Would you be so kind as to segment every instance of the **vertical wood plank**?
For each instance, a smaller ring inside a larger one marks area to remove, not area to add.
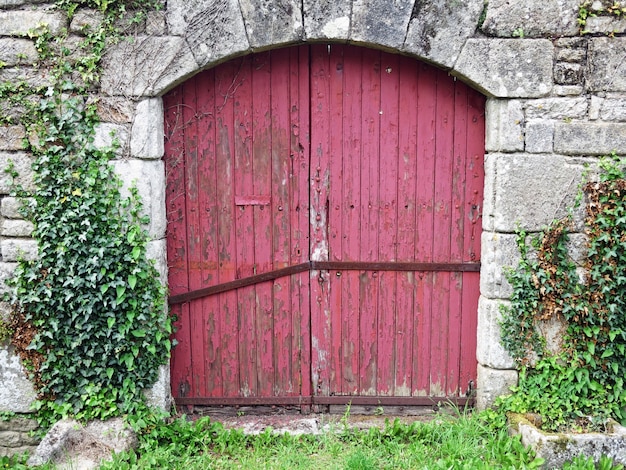
[[[377,208],[379,200],[379,166],[378,147],[380,136],[380,53],[377,51],[362,49],[362,88],[363,92],[362,117],[362,157],[364,164],[361,174],[361,234],[360,257],[362,261],[376,261],[378,253],[379,229],[379,214]],[[378,289],[378,272],[363,272],[361,276],[360,306],[361,354],[361,393],[365,395],[375,395],[377,388],[377,366],[378,348],[377,337],[379,325],[377,321]]]
[[[218,135],[223,132],[224,124],[221,118],[216,119],[214,97],[214,73],[203,73],[195,79],[196,87],[195,125],[192,129],[196,132],[197,140],[196,166],[197,170],[198,188],[197,205],[192,209],[194,218],[198,224],[198,235],[200,246],[198,257],[192,266],[200,278],[199,288],[220,283],[218,260],[219,245],[218,238],[218,212],[220,207],[217,190],[217,175],[218,161],[223,158],[220,146],[229,145],[222,139],[216,140],[216,123],[219,128]],[[206,396],[221,396],[223,392],[222,387],[222,359],[221,355],[223,350],[221,324],[222,312],[216,296],[196,300],[192,303],[197,309],[193,314],[203,318],[204,330],[198,329],[197,333],[204,335],[204,359],[202,366],[204,370],[205,392]]]
[[[235,195],[247,195],[252,191],[254,178],[252,152],[252,142],[253,134],[251,57],[246,57],[241,64],[239,74],[241,78],[237,91],[238,98],[234,104],[234,121]],[[258,356],[258,344],[256,332],[256,286],[237,290],[239,343],[240,395],[245,396],[258,396],[257,372]],[[253,275],[255,271],[255,262],[254,243],[255,239],[253,206],[239,206],[235,208],[237,279]]]
[[[452,190],[450,182],[452,178],[453,158],[454,94],[453,88],[447,85],[447,74],[442,71],[437,71],[436,78],[438,83],[437,90],[437,101],[436,140],[435,182],[434,189],[434,233],[436,237],[436,241],[433,246],[433,261],[447,262],[450,258],[451,234],[451,216]],[[448,350],[447,336],[450,325],[449,317],[450,301],[450,273],[435,273],[433,277],[436,287],[436,294],[432,302],[437,306],[433,311],[431,329],[431,356],[433,363],[431,367],[436,372],[431,374],[431,394],[437,396],[445,396],[446,387],[446,373]]]
[[[291,148],[293,181],[290,186],[292,206],[291,215],[291,263],[295,265],[309,260],[309,236],[310,228],[308,216],[309,212],[309,177],[310,173],[309,110],[310,103],[309,92],[309,46],[290,49],[291,68],[290,73]],[[309,280],[309,272],[290,276],[291,288],[293,337],[292,362],[297,369],[294,374],[298,379],[294,394],[300,393],[304,396],[312,395],[311,378],[311,346]]]
[[[344,54],[343,67],[345,89],[343,95],[343,114],[342,118],[343,138],[343,207],[341,244],[342,242],[342,259],[348,261],[360,261],[362,203],[360,198],[362,159],[362,122],[361,54],[347,47]],[[353,395],[358,394],[361,389],[360,351],[362,346],[360,342],[360,273],[356,271],[343,271],[342,276],[342,317],[343,345],[342,353],[343,371],[343,393]]]
[[[482,224],[482,203],[484,183],[484,147],[485,125],[484,115],[485,99],[476,91],[468,89],[466,130],[467,146],[465,168],[466,179],[465,190],[465,207],[464,256],[463,261],[474,262],[480,260],[480,236]],[[476,387],[476,376],[477,364],[476,355],[477,339],[476,335],[477,327],[477,314],[479,295],[479,273],[463,273],[463,304],[461,350],[460,377],[461,387],[467,387],[471,380]]]
[[[186,292],[188,288],[187,242],[186,221],[185,174],[184,117],[183,113],[185,88],[181,86],[164,96],[165,151],[167,156],[165,160],[166,178],[166,196],[168,277],[170,293],[174,295]],[[174,398],[188,396],[191,391],[191,347],[189,312],[188,304],[172,306],[171,312],[177,319],[175,323],[177,345],[172,356],[171,365],[171,387]]]
[[[205,208],[205,214],[212,214],[216,220],[218,237],[216,257],[220,283],[236,280],[237,259],[235,199],[236,176],[234,160],[235,126],[234,108],[237,101],[241,99],[237,91],[245,77],[240,75],[241,59],[223,66],[224,71],[218,70],[217,82],[220,86],[211,83],[211,96],[212,108],[206,110],[216,116],[216,148],[215,163],[216,206]],[[214,340],[212,346],[220,350],[220,364],[215,364],[215,368],[221,370],[223,397],[238,397],[240,393],[239,341],[237,295],[236,290],[212,297],[215,304],[215,310],[219,311],[220,330],[221,336]]]
[[[436,104],[437,83],[435,70],[425,64],[418,64],[417,124],[417,173],[415,240],[415,261],[420,262],[433,262],[432,252],[435,235],[433,231],[433,206],[435,158],[435,140]],[[413,395],[426,395],[430,394],[431,358],[432,294],[434,288],[433,273],[417,273],[417,285],[415,303],[417,325],[413,348],[417,353],[414,358],[413,371]]]
[[[252,59],[252,80],[254,92],[252,98],[253,135],[252,139],[253,157],[253,195],[272,196],[272,152],[271,99],[272,94],[270,53],[255,54]],[[258,340],[257,359],[259,370],[258,378],[259,396],[272,396],[275,371],[273,348],[273,282],[267,282],[256,285],[257,336]],[[257,274],[267,272],[273,269],[272,256],[273,237],[272,208],[276,201],[272,200],[270,206],[255,206],[253,210],[255,235],[254,246],[255,268]]]
[[[328,163],[329,175],[328,229],[329,259],[333,261],[342,260],[342,230],[343,178],[342,164],[343,160],[343,131],[342,127],[344,80],[344,47],[340,45],[333,45],[330,50],[329,67],[329,142]],[[329,271],[329,291],[330,335],[330,351],[331,355],[330,366],[330,387],[331,393],[344,393],[343,372],[343,348],[342,301],[343,281],[342,272]]]
[[[418,85],[417,64],[414,60],[402,57],[399,64],[400,79],[399,88],[399,146],[398,169],[398,211],[397,220],[398,234],[397,257],[398,261],[414,262],[414,248],[416,211],[417,155],[417,95]],[[396,356],[395,394],[399,396],[411,396],[414,389],[412,369],[414,354],[414,344],[413,337],[415,328],[415,300],[416,274],[412,272],[398,273],[396,301],[397,317],[396,325],[397,331]]]
[[[328,259],[327,219],[327,210],[329,175],[329,117],[330,109],[329,86],[330,63],[329,59],[330,45],[311,46],[311,179],[311,209],[310,213],[311,229],[311,260],[320,261]],[[328,288],[329,284],[328,273],[324,271],[311,271],[311,306],[312,379],[315,395],[329,395],[330,365],[330,322]]]
[[[398,158],[399,144],[398,140],[399,114],[399,56],[385,53],[381,53],[380,65],[381,69],[380,78],[380,137],[378,148],[379,197],[376,206],[378,213],[378,253],[377,258],[381,261],[397,261],[396,249],[398,240]],[[377,395],[395,395],[396,358],[395,354],[398,338],[396,320],[397,309],[396,298],[397,272],[379,272],[378,325],[378,362]]]
[[[291,169],[290,126],[290,83],[288,79],[291,67],[289,50],[284,49],[271,52],[271,94],[272,164],[272,202],[271,209],[273,229],[273,270],[289,266],[291,234],[291,218],[292,206],[290,185],[292,184]],[[291,392],[294,387],[291,368],[292,364],[291,359],[292,332],[291,315],[290,279],[287,277],[276,279],[273,284],[273,358],[275,373],[274,393],[281,395]]]
[[[459,82],[454,82],[453,154],[452,173],[451,230],[450,260],[456,262],[463,261],[465,219],[464,215],[465,203],[465,164],[467,148],[466,136],[467,128],[467,88]],[[447,342],[448,358],[446,369],[446,379],[447,387],[446,392],[452,396],[458,396],[461,388],[459,381],[462,325],[463,297],[463,273],[450,273],[450,298],[448,324],[448,338]]]
[[[198,211],[199,197],[198,143],[197,96],[197,81],[194,80],[189,88],[189,93],[183,113],[187,131],[185,135],[185,165],[186,169],[185,182],[187,203],[186,208],[187,238],[189,290],[197,289],[202,287],[202,272],[201,268],[203,256],[200,229],[200,219]],[[205,341],[206,324],[202,305],[204,300],[198,299],[190,303],[191,346],[192,378],[192,395],[197,396],[205,396],[207,392],[206,384],[205,355],[206,346]]]

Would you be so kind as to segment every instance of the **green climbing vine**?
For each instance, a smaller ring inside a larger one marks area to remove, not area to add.
[[[600,160],[600,176],[598,181],[586,183],[583,187],[586,203],[586,222],[587,250],[583,265],[578,266],[569,256],[568,243],[571,217],[555,222],[527,245],[529,236],[521,230],[518,234],[518,245],[522,258],[516,269],[509,271],[508,278],[513,290],[510,304],[502,308],[502,343],[521,367],[519,383],[513,394],[501,402],[509,411],[540,414],[546,429],[555,430],[571,427],[582,429],[598,429],[605,425],[609,417],[626,422],[626,390],[623,385],[626,372],[626,233],[626,177],[624,160],[613,154]],[[550,328],[560,330],[562,341],[555,345],[546,341],[546,331]]]
[[[94,129],[98,122],[97,103],[91,96],[98,83],[101,59],[106,45],[121,38],[120,26],[140,21],[147,10],[161,7],[159,0],[59,0],[55,5],[71,18],[79,8],[97,9],[103,17],[98,26],[84,31],[78,50],[70,48],[70,37],[66,31],[54,36],[44,27],[31,32],[39,57],[37,67],[45,72],[48,83],[43,86],[32,86],[25,82],[0,84],[0,103],[13,113],[3,113],[1,124],[20,123],[26,130],[25,148],[33,155],[33,186],[14,185],[14,195],[20,199],[22,215],[34,224],[33,237],[39,245],[35,260],[22,259],[9,283],[12,292],[6,298],[14,308],[7,328],[38,393],[36,408],[40,422],[44,428],[60,418],[70,416],[83,420],[109,417],[137,411],[144,403],[143,391],[157,380],[160,365],[167,363],[171,346],[172,322],[166,313],[165,292],[154,264],[146,256],[148,234],[142,227],[148,222],[141,214],[142,205],[135,189],[128,198],[122,198],[120,181],[109,162],[115,149],[99,149],[94,146]],[[17,178],[13,167],[6,170]]]

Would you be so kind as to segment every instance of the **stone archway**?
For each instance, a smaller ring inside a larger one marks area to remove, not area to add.
[[[515,261],[512,254],[513,239],[505,233],[515,230],[514,221],[502,224],[501,211],[518,204],[495,197],[502,183],[495,175],[506,164],[503,152],[524,152],[524,141],[520,148],[521,123],[516,118],[521,108],[516,99],[539,98],[549,94],[553,86],[553,44],[547,39],[516,40],[473,37],[483,6],[482,0],[459,2],[457,8],[434,2],[414,7],[412,2],[403,2],[400,6],[381,1],[364,4],[336,3],[331,6],[310,2],[299,3],[286,1],[269,3],[258,10],[247,2],[226,1],[212,7],[201,1],[190,4],[179,0],[168,3],[168,10],[159,20],[167,24],[166,35],[145,35],[117,45],[106,58],[107,67],[102,80],[103,90],[110,95],[132,96],[139,100],[131,142],[131,156],[140,159],[162,156],[163,109],[160,96],[190,76],[232,58],[254,51],[307,42],[324,42],[355,43],[408,55],[435,64],[487,95],[487,146],[486,170],[481,293],[488,292],[489,297],[482,296],[479,304],[478,379],[477,403],[485,407],[517,380],[512,362],[499,343],[498,305],[503,294],[496,289],[503,281],[502,267]],[[164,187],[154,183],[151,200],[161,201],[153,212],[153,219],[165,220],[164,209],[161,205]],[[163,232],[155,245],[164,273],[167,268],[163,246]],[[521,172],[534,168],[534,164],[522,156],[519,160]],[[558,158],[547,162],[559,167]],[[531,210],[521,215],[534,218]],[[511,68],[512,57],[517,65]]]

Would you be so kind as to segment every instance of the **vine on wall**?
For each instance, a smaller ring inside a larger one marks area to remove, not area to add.
[[[556,430],[565,428],[592,429],[603,428],[609,418],[626,421],[626,391],[623,386],[626,373],[626,256],[626,177],[624,160],[613,154],[600,160],[600,181],[585,183],[583,190],[586,201],[586,218],[587,252],[583,266],[577,266],[570,257],[567,247],[570,219],[555,222],[531,242],[533,253],[527,248],[527,233],[519,232],[518,238],[521,260],[517,268],[509,272],[508,279],[513,288],[510,305],[502,308],[503,318],[501,323],[503,344],[521,367],[520,380],[513,394],[500,402],[509,411],[540,414],[545,429]],[[562,341],[557,348],[551,348],[544,333],[548,324],[561,328]],[[583,280],[577,269],[583,268]]]
[[[114,149],[97,149],[94,145],[94,128],[98,121],[96,103],[88,96],[97,86],[101,58],[107,44],[120,38],[120,24],[138,22],[147,10],[161,7],[159,0],[58,0],[57,5],[71,19],[77,9],[85,7],[99,10],[104,17],[96,29],[87,30],[79,46],[80,54],[71,51],[68,32],[53,36],[44,28],[31,32],[39,54],[38,67],[44,69],[50,84],[36,88],[25,82],[0,84],[0,100],[4,109],[21,110],[17,115],[4,114],[0,123],[20,122],[28,130],[25,146],[33,156],[34,189],[15,187],[14,194],[21,199],[23,216],[34,224],[33,238],[38,242],[38,256],[34,261],[21,260],[10,283],[12,290],[9,297],[14,310],[9,323],[13,342],[39,393],[36,408],[40,422],[44,428],[60,418],[71,416],[84,420],[109,417],[135,411],[144,403],[143,390],[157,380],[159,367],[168,362],[172,324],[165,307],[166,295],[153,262],[146,258],[147,232],[141,227],[148,222],[141,215],[141,202],[135,189],[127,199],[120,195],[121,182],[109,164]],[[17,176],[13,168],[8,168],[11,175]]]

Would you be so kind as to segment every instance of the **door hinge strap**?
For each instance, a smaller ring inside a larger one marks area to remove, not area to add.
[[[308,261],[296,265],[219,284],[171,296],[168,301],[170,305],[178,304],[240,288],[251,286],[256,284],[273,280],[283,277],[308,271],[326,270],[331,271],[355,270],[366,271],[439,272],[480,272],[480,262],[466,263],[426,263],[404,262],[365,262],[343,261]]]

